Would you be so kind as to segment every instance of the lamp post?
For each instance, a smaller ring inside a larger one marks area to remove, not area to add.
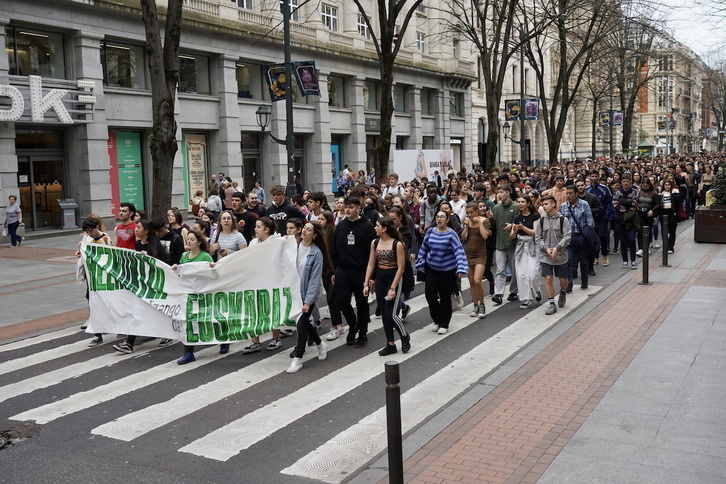
[[[515,140],[509,136],[511,126],[507,120],[502,126],[505,140],[509,140],[516,144],[520,145],[520,161],[524,166],[526,154],[525,129],[525,112],[524,67],[524,43],[526,36],[522,27],[519,34],[521,44],[520,47],[520,108],[519,112],[520,132],[520,140]]]

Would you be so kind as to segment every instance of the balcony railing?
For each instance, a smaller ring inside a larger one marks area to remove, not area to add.
[[[184,0],[183,7],[186,9],[205,14],[212,16],[219,17],[220,11],[220,7],[219,3],[217,3],[205,0]]]

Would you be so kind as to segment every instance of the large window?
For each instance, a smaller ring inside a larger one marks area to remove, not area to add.
[[[252,0],[237,0],[237,4],[241,7],[247,9],[253,9],[254,5]]]
[[[420,52],[425,53],[426,52],[425,33],[421,32],[416,32],[416,47]]]
[[[64,45],[62,34],[15,27],[6,27],[5,31],[6,37],[6,50],[8,57],[10,74],[23,76],[34,75],[51,78],[65,79]]]
[[[420,92],[421,108],[421,115],[435,115],[435,91],[431,89],[422,88]]]
[[[329,106],[342,108],[347,106],[346,91],[345,89],[346,85],[345,78],[338,76],[332,76],[332,75],[327,78],[329,99]]]
[[[189,54],[183,54],[179,56],[179,92],[187,93],[210,94],[209,69],[209,58],[205,56],[201,56]]]
[[[261,65],[242,63],[238,63],[236,67],[237,82],[238,88],[238,97],[240,98],[255,99],[262,100],[263,96],[262,83],[263,85],[262,70]]]
[[[380,98],[379,85],[377,81],[365,81],[363,87],[364,109],[377,111],[380,110]]]
[[[427,149],[435,149],[434,146],[434,137],[432,136],[423,136],[422,139],[422,149],[426,150]]]
[[[464,93],[458,92],[450,92],[450,113],[451,117],[464,117]]]
[[[366,40],[370,40],[371,39],[371,35],[370,30],[364,16],[360,15],[358,15],[358,31],[361,36],[363,36]]]
[[[324,26],[329,29],[333,31],[338,31],[338,11],[337,7],[325,4],[322,4],[321,9],[321,15]]]
[[[394,110],[398,112],[408,112],[408,100],[407,100],[409,89],[405,86],[396,84],[394,87],[393,93],[394,99]]]
[[[103,71],[104,85],[130,88],[145,89],[146,85],[145,78],[144,48],[140,46],[125,45],[120,43],[103,41],[101,47],[101,60]]]

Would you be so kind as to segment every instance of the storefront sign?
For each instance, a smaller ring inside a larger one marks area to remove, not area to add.
[[[117,209],[119,203],[133,203],[137,209],[144,209],[143,178],[142,163],[141,134],[137,132],[124,132],[116,131],[109,133],[108,149],[111,164],[110,171],[110,177],[112,188],[112,210]]]
[[[183,138],[184,146],[184,157],[185,169],[187,176],[186,180],[187,198],[192,199],[200,189],[206,198],[207,195],[206,190],[207,139],[205,134],[184,134]]]
[[[28,86],[0,85],[0,121],[12,121],[42,123],[60,123],[64,124],[85,123],[92,123],[94,119],[94,106],[96,102],[96,98],[94,94],[95,82],[79,80],[75,83],[80,90],[58,89],[43,90],[41,76],[30,75]],[[56,119],[46,119],[45,115],[50,111],[55,114]],[[30,106],[30,114],[26,113],[26,105]]]

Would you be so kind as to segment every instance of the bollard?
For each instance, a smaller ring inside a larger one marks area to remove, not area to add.
[[[641,228],[643,232],[642,237],[643,256],[642,261],[642,281],[638,284],[645,285],[650,285],[649,280],[649,255],[650,233],[651,226],[645,226]]]
[[[387,432],[388,440],[388,450],[389,482],[392,484],[404,484],[402,441],[402,429],[401,416],[399,363],[394,361],[385,362],[386,400]]]
[[[669,215],[663,213],[661,217],[662,223],[662,237],[663,241],[662,252],[662,267],[671,267],[668,260],[669,234],[668,230],[669,222]]]

